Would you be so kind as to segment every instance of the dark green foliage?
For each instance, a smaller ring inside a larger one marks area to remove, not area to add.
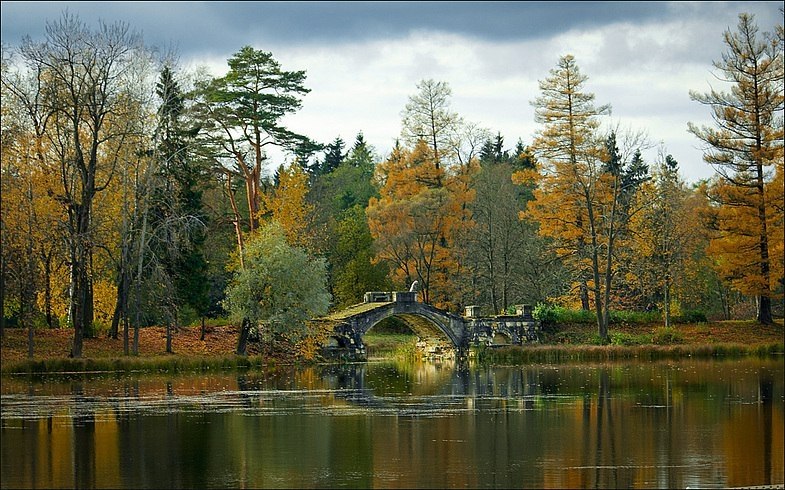
[[[680,315],[673,318],[673,323],[680,323],[684,324],[691,323],[705,323],[708,321],[705,312],[698,310],[686,310]]]
[[[324,159],[318,167],[317,175],[325,175],[331,173],[339,167],[347,155],[342,152],[345,145],[344,141],[339,137],[337,137],[333,142],[326,146],[324,153]]]
[[[157,153],[159,160],[159,179],[154,189],[151,222],[152,235],[151,248],[160,269],[159,273],[168,278],[162,282],[171,289],[163,293],[170,304],[188,306],[198,316],[206,315],[210,306],[209,285],[204,247],[206,236],[207,216],[202,203],[203,190],[207,183],[208,173],[204,160],[188,148],[193,139],[183,122],[184,96],[170,66],[165,66],[156,85],[156,93],[162,102],[158,110]]]
[[[383,263],[373,264],[373,243],[364,209],[361,205],[357,205],[344,212],[336,227],[336,240],[330,256],[332,269],[331,284],[336,305],[340,308],[361,302],[365,291],[389,290],[391,285],[387,277],[389,268]]]
[[[244,126],[260,130],[278,145],[300,156],[310,155],[321,147],[305,136],[288,130],[281,123],[281,119],[284,115],[296,112],[302,107],[301,97],[310,92],[304,85],[306,77],[305,71],[283,71],[279,62],[273,58],[272,53],[245,46],[227,61],[230,69],[225,77],[212,80],[203,90],[206,100],[211,106],[214,123],[229,127]]]
[[[539,303],[534,307],[532,315],[534,319],[538,321],[544,326],[550,326],[556,324],[558,317],[555,306],[543,303]]]
[[[684,339],[683,335],[677,330],[673,328],[660,327],[655,330],[652,340],[654,344],[664,345],[673,344],[678,344],[683,343]]]
[[[480,152],[480,160],[481,164],[496,164],[510,161],[510,156],[508,151],[504,150],[503,145],[504,140],[501,134],[497,132],[497,136],[492,140],[490,139],[486,140]]]
[[[545,325],[569,324],[574,323],[592,323],[597,320],[593,312],[585,310],[574,310],[556,306],[541,303],[536,305],[533,311],[533,317]],[[609,315],[609,320],[610,324],[644,324],[658,322],[662,320],[661,313],[656,311],[652,312],[620,311],[611,311]]]

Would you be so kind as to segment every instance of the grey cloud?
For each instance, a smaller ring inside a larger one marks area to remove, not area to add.
[[[44,21],[57,19],[66,7],[90,25],[100,18],[108,22],[123,21],[143,32],[147,43],[155,45],[177,44],[184,54],[193,51],[230,51],[253,41],[310,43],[341,42],[404,36],[415,30],[428,29],[462,34],[489,40],[503,40],[541,38],[573,28],[582,28],[628,20],[642,21],[659,19],[670,14],[673,6],[665,2],[30,2],[4,1],[2,11],[3,41],[15,43],[26,33],[35,39],[43,35]]]

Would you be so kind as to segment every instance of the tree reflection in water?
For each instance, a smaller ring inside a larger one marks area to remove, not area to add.
[[[302,368],[279,366],[273,370],[210,374],[156,375],[78,375],[68,379],[4,378],[2,386],[2,487],[158,488],[227,487],[547,487],[551,488],[733,486],[774,484],[783,482],[783,370],[779,361],[745,360],[718,362],[680,362],[500,367],[446,364],[375,362]]]

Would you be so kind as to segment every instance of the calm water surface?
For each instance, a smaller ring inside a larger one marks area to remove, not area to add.
[[[172,488],[235,487],[528,488],[696,488],[783,484],[783,414],[785,405],[783,360],[702,361],[577,365],[534,365],[519,367],[489,367],[381,362],[261,372],[172,375],[61,375],[42,377],[3,377],[0,452],[0,485],[4,488]]]

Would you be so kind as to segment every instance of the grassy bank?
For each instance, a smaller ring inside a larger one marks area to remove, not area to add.
[[[3,373],[36,373],[59,372],[63,373],[84,372],[162,372],[169,373],[242,369],[259,368],[269,366],[271,361],[261,356],[239,356],[235,355],[204,357],[192,357],[180,355],[170,355],[168,356],[138,357],[127,356],[115,358],[86,358],[76,359],[68,358],[30,359],[13,362],[3,366]]]
[[[782,355],[785,350],[785,337],[782,318],[772,325],[762,325],[753,321],[730,321],[683,324],[665,329],[661,322],[622,322],[611,326],[609,333],[611,345],[602,345],[594,325],[588,322],[578,322],[544,328],[539,345],[476,349],[474,355],[478,361],[494,364],[517,364],[537,362],[566,362],[695,358],[736,358],[750,356],[764,357]]]
[[[390,358],[411,359],[416,358],[418,354],[416,346],[417,337],[413,334],[397,333],[384,333],[380,334],[372,332],[368,332],[363,338],[368,358]]]
[[[590,345],[540,345],[527,347],[515,346],[477,349],[473,353],[478,362],[491,364],[512,365],[531,363],[548,363],[638,360],[653,360],[691,358],[701,359],[722,358],[731,359],[752,356],[759,357],[782,356],[784,349],[782,342],[752,345],[736,344],[694,345],[649,345],[631,346],[609,345],[604,346]]]
[[[497,364],[518,364],[536,362],[574,362],[637,359],[722,358],[781,355],[785,351],[782,319],[773,325],[761,325],[751,321],[710,322],[678,325],[670,329],[664,329],[661,323],[644,323],[624,322],[610,327],[611,345],[599,345],[595,326],[584,321],[545,328],[539,345],[481,349],[474,352],[478,361]],[[123,356],[123,339],[110,339],[104,335],[84,340],[82,359],[69,359],[72,331],[67,329],[40,329],[35,331],[33,359],[28,359],[27,330],[15,328],[5,330],[1,350],[2,372],[55,372],[122,371],[172,372],[229,369],[243,369],[294,362],[283,355],[258,352],[259,345],[252,344],[247,357],[234,355],[238,329],[233,326],[209,326],[204,340],[200,339],[200,327],[183,327],[173,334],[173,354],[165,353],[166,337],[164,327],[150,327],[139,330],[139,356]],[[398,332],[372,332],[364,338],[370,357],[415,357],[415,336]]]

